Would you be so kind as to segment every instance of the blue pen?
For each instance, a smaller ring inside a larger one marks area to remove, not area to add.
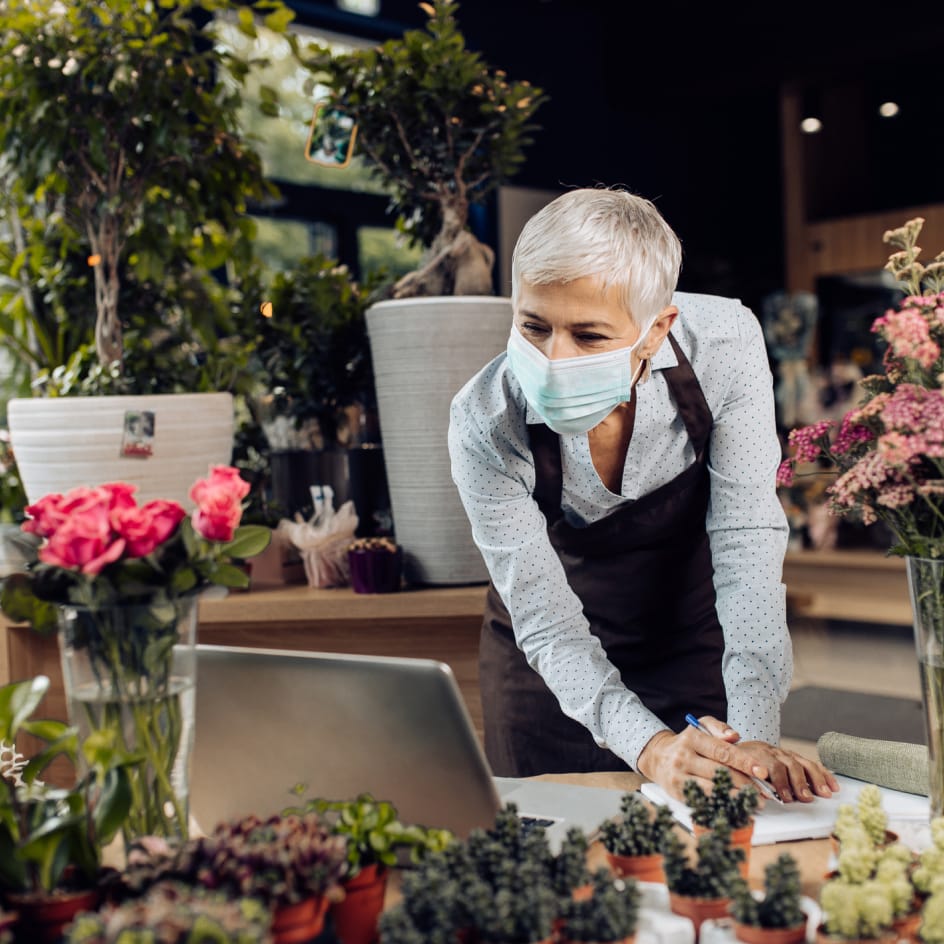
[[[768,798],[782,804],[784,802],[774,787],[769,783],[756,776],[751,775],[750,779],[763,795]],[[685,715],[685,719],[688,724],[705,734],[715,737],[693,714],[689,713]]]

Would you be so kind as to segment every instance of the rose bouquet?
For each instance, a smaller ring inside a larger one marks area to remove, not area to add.
[[[778,484],[790,487],[798,474],[821,474],[824,463],[836,475],[827,492],[831,514],[859,517],[866,525],[881,519],[896,537],[890,552],[907,558],[916,640],[927,714],[932,810],[937,815],[944,813],[944,388],[944,251],[925,267],[919,260],[921,249],[915,244],[924,221],[918,217],[884,235],[884,241],[898,248],[885,265],[908,291],[902,302],[876,319],[871,329],[885,342],[884,373],[863,379],[864,400],[838,423],[826,420],[791,432],[788,438],[794,453],[779,467]]]
[[[214,467],[207,478],[196,481],[189,493],[195,507],[190,515],[176,501],[154,500],[138,506],[132,485],[118,483],[76,488],[63,495],[48,495],[28,507],[23,529],[42,538],[37,561],[27,573],[13,575],[4,582],[0,605],[10,619],[28,621],[40,632],[59,627],[64,679],[71,719],[85,738],[103,730],[140,761],[131,772],[132,811],[125,829],[126,841],[138,835],[186,836],[188,779],[194,703],[196,599],[207,586],[246,587],[249,576],[232,562],[258,554],[270,540],[267,527],[239,526],[248,485],[232,467]]]

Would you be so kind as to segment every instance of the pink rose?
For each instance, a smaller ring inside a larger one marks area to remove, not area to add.
[[[163,500],[154,500],[140,507],[134,505],[112,512],[111,517],[118,534],[126,540],[127,554],[128,558],[138,558],[147,556],[171,536],[186,513],[182,506],[175,502]]]
[[[89,501],[80,511],[74,512],[59,525],[39,552],[39,558],[45,563],[70,569],[77,569],[88,575],[96,575],[108,564],[118,559],[125,549],[125,540],[115,534],[111,527],[109,510],[105,502]]]
[[[25,512],[31,517],[22,524],[22,530],[43,537],[48,537],[66,520],[66,516],[59,510],[64,497],[56,492],[42,497],[35,503],[26,507]]]
[[[240,521],[242,513],[241,501],[249,491],[249,484],[239,476],[238,470],[232,467],[216,466],[211,469],[209,478],[198,480],[192,487],[188,496],[198,505],[191,518],[195,531],[208,540],[226,542],[231,541]]]

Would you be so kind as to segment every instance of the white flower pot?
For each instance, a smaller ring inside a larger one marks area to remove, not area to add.
[[[231,393],[204,393],[131,396],[13,399],[8,403],[8,419],[14,456],[30,503],[49,493],[61,493],[80,485],[90,486],[119,481],[137,485],[136,499],[141,503],[160,498],[178,501],[186,507],[192,507],[187,494],[194,481],[207,475],[210,465],[229,465],[232,458],[234,419]],[[127,413],[153,412],[153,434],[147,441],[150,452],[126,448],[129,441],[125,428]]]
[[[485,296],[459,296],[390,300],[373,305],[366,314],[375,377],[382,442],[396,538],[404,550],[404,572],[410,582],[432,584],[460,584],[486,582],[489,576],[471,535],[471,529],[451,476],[447,440],[450,402],[456,393],[480,368],[505,349],[512,320],[510,299]]]

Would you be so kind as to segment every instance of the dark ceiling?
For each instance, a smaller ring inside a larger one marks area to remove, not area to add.
[[[464,0],[457,17],[470,47],[479,50],[490,64],[543,88],[550,98],[535,117],[541,127],[515,184],[551,189],[577,185],[621,184],[656,201],[686,246],[682,287],[738,295],[751,304],[783,282],[779,92],[783,82],[796,82],[809,90],[811,102],[826,92],[839,115],[868,108],[869,120],[835,122],[809,142],[810,157],[820,176],[814,187],[818,204],[807,208],[812,216],[842,215],[944,200],[944,108],[939,79],[944,52],[944,5],[903,6],[880,17],[858,4],[803,0],[791,4],[580,0]],[[381,36],[424,24],[425,16],[413,0],[381,0],[381,15],[373,22],[337,13],[332,3],[292,3],[302,16],[343,31]],[[871,104],[874,97],[899,99],[902,116],[879,127]]]

